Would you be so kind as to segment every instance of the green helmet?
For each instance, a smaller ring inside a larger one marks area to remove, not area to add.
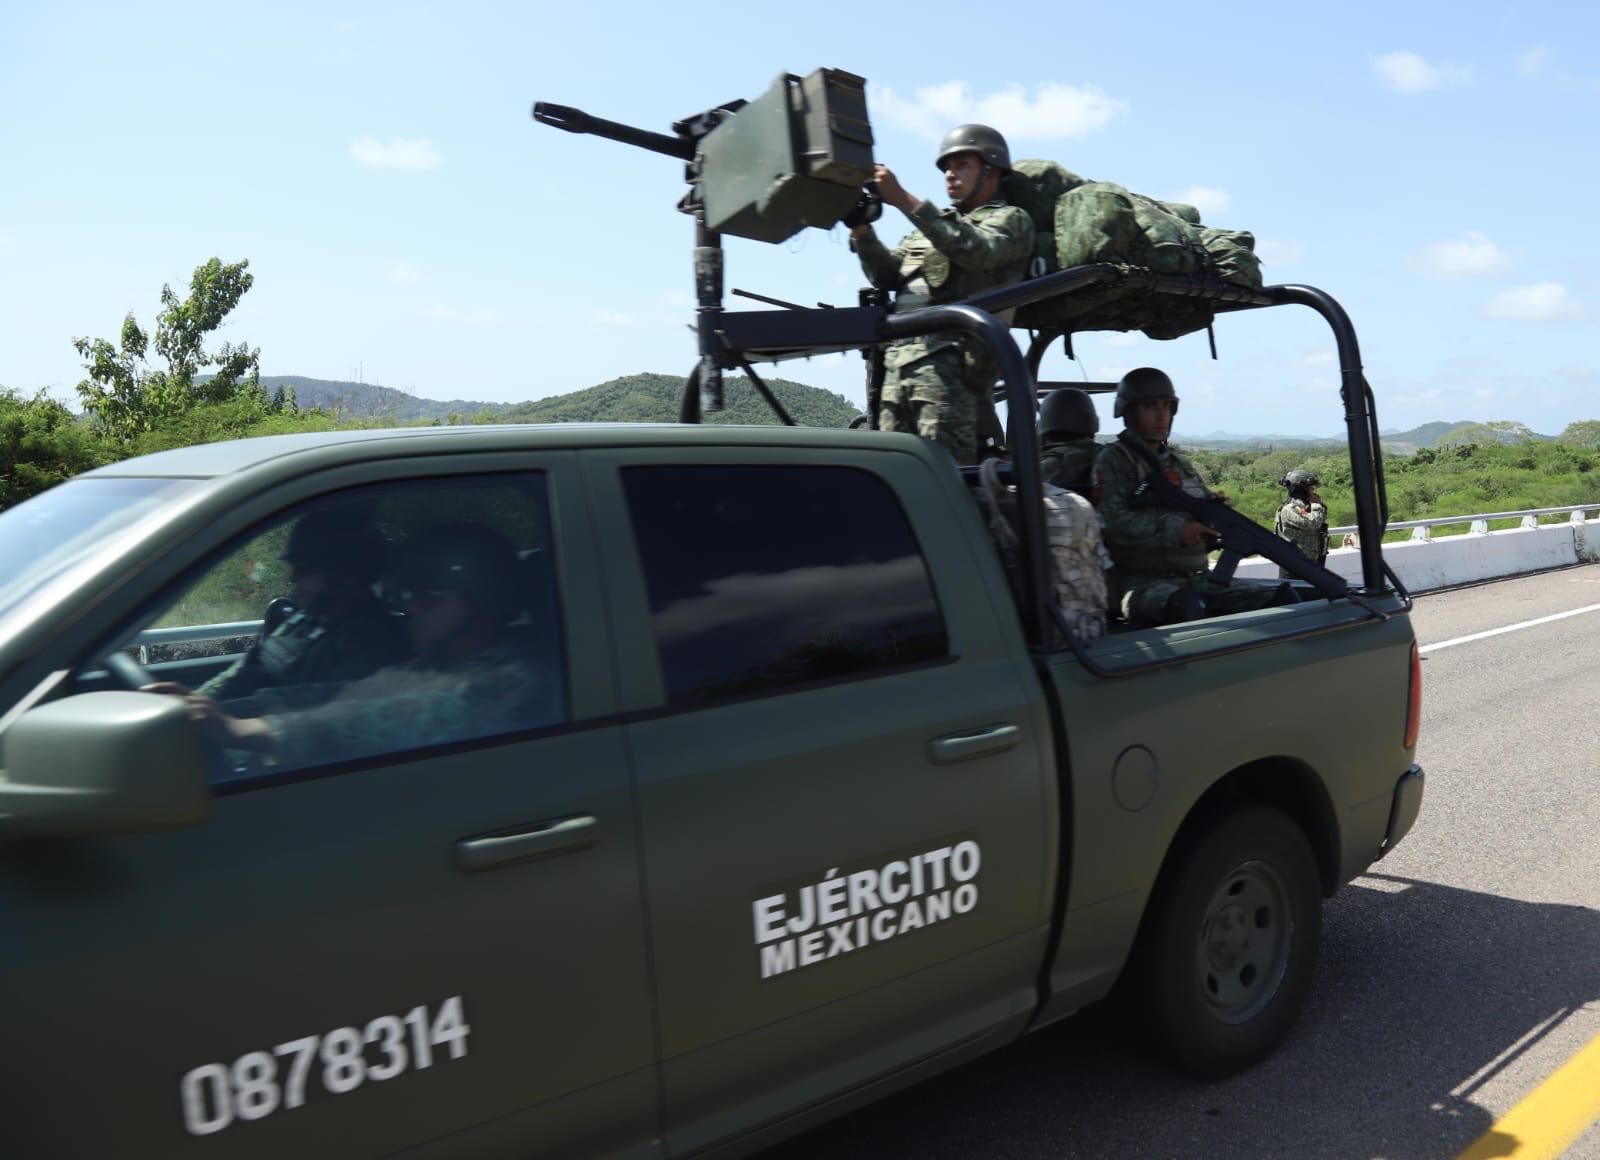
[[[1320,485],[1320,478],[1313,472],[1297,469],[1287,473],[1278,481],[1278,485],[1284,488],[1292,495],[1305,492]]]
[[[309,512],[298,520],[288,533],[285,546],[279,557],[293,568],[344,575],[363,585],[372,583],[379,575],[384,564],[387,542],[377,530],[370,514],[342,508],[325,508]]]
[[[1038,427],[1041,436],[1047,438],[1055,436],[1074,438],[1094,435],[1099,429],[1099,418],[1090,396],[1084,391],[1074,388],[1059,388],[1050,391],[1041,402]]]
[[[412,538],[401,551],[392,578],[400,589],[448,588],[461,592],[481,615],[500,625],[517,615],[521,599],[518,583],[518,557],[511,543],[499,533],[482,525],[467,523],[449,523],[425,529]]]
[[[1171,379],[1159,369],[1144,367],[1129,371],[1119,381],[1114,404],[1114,417],[1122,417],[1129,404],[1165,399],[1173,401],[1173,415],[1177,414],[1178,400]]]
[[[977,152],[988,165],[1003,170],[1012,169],[1008,145],[1004,138],[998,131],[987,125],[973,123],[959,126],[949,131],[941,142],[935,166],[942,172],[947,158],[954,154],[962,152]]]

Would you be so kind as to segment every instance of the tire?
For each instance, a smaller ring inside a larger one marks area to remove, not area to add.
[[[1260,805],[1244,807],[1183,831],[1164,867],[1134,949],[1121,999],[1155,1049],[1182,1070],[1202,1079],[1219,1079],[1243,1070],[1269,1055],[1285,1038],[1304,1005],[1315,970],[1321,938],[1321,887],[1315,857],[1303,830],[1281,810]]]

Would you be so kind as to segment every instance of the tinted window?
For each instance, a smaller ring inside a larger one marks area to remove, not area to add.
[[[544,478],[527,474],[398,482],[335,493],[297,507],[220,549],[204,573],[173,587],[163,608],[133,640],[150,677],[199,692],[208,707],[204,728],[224,778],[353,760],[553,725],[565,720],[564,669]]]
[[[858,674],[940,658],[948,652],[947,636],[925,565],[909,523],[889,487],[875,475],[849,468],[699,466],[628,468],[622,474],[644,570],[667,693],[676,704]]]

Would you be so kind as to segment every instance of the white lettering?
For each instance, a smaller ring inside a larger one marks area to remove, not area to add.
[[[782,937],[786,926],[783,904],[786,896],[781,894],[757,900],[753,904],[756,943],[760,945]]]
[[[917,855],[910,860],[912,885],[911,887],[913,896],[921,896],[925,891],[923,869],[924,861],[922,855]]]
[[[797,893],[800,914],[790,918],[787,925],[790,932],[798,934],[808,931],[815,925],[815,886],[808,885],[800,888]]]
[[[891,880],[897,876],[903,878],[907,876],[909,868],[904,861],[896,860],[887,864],[881,872],[879,886],[880,894],[885,902],[897,904],[905,899],[911,891],[908,884],[898,888],[892,887]]]
[[[970,882],[978,873],[981,861],[980,849],[976,841],[966,840],[955,846],[950,857],[950,873],[957,882]]]
[[[950,847],[943,847],[927,852],[923,857],[932,868],[932,890],[942,890],[945,886],[944,864],[950,853]]]
[[[978,898],[978,889],[974,883],[966,883],[956,889],[954,893],[954,909],[957,914],[965,914],[973,910],[977,904]]]
[[[951,911],[951,896],[947,891],[928,896],[924,902],[927,921],[930,924],[950,917]]]
[[[826,932],[829,936],[830,942],[826,957],[832,957],[836,954],[854,951],[855,947],[850,938],[851,926],[847,923],[827,928]]]
[[[849,901],[849,912],[853,915],[859,915],[878,908],[881,904],[877,892],[878,874],[877,870],[865,870],[853,873],[848,877]]]
[[[899,928],[900,933],[925,925],[921,910],[917,902],[912,901],[905,906]]]
[[[818,905],[818,924],[826,926],[840,921],[850,916],[846,900],[847,890],[847,879],[835,877],[839,871],[835,868],[828,871],[825,880],[817,887]]]
[[[795,940],[791,938],[777,944],[761,947],[761,977],[765,979],[774,975],[794,970],[796,966],[796,949]]]
[[[801,966],[811,965],[822,960],[824,956],[822,948],[823,936],[823,931],[815,930],[806,934],[799,939],[799,960]]]
[[[871,931],[874,941],[884,941],[892,937],[896,932],[895,922],[896,912],[893,907],[886,907],[873,915],[871,921]]]

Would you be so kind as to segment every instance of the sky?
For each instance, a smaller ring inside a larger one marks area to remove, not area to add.
[[[1600,6],[1562,3],[1163,4],[1096,3],[707,5],[622,2],[483,4],[82,4],[13,0],[0,7],[0,387],[72,400],[83,372],[74,337],[115,337],[127,312],[152,328],[164,283],[181,292],[199,263],[248,259],[255,284],[215,338],[260,347],[262,373],[365,380],[431,398],[513,402],[568,392],[636,372],[684,374],[693,366],[691,221],[673,209],[684,188],[680,161],[533,123],[531,103],[543,99],[653,130],[731,99],[759,97],[781,73],[837,67],[866,77],[876,153],[913,193],[944,202],[933,160],[941,133],[958,122],[989,121],[1007,135],[1014,157],[1048,157],[1085,176],[1199,206],[1208,224],[1253,231],[1267,281],[1308,283],[1332,293],[1353,317],[1384,430],[1435,420],[1517,420],[1546,435],[1600,413],[1600,172]],[[1184,401],[1177,431],[1332,436],[1344,429],[1330,332],[1313,313],[1295,306],[1221,318],[1214,362],[1204,333],[1166,342],[1106,332],[1077,336],[1077,363],[1052,352],[1041,377],[1106,381],[1139,364],[1167,369]],[[773,244],[727,239],[727,284],[794,301],[852,304],[863,280],[840,227]],[[758,370],[863,398],[861,358],[839,354]],[[879,231],[895,241],[906,223],[890,209]]]

